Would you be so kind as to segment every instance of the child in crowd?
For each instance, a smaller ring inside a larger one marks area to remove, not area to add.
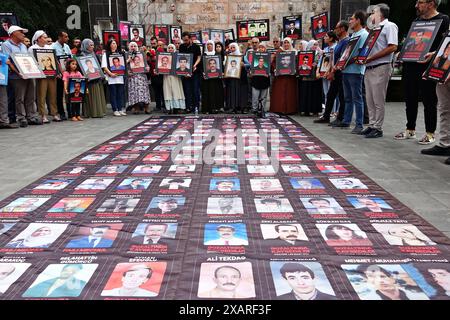
[[[71,103],[69,97],[69,82],[70,78],[84,78],[80,71],[80,68],[76,60],[72,59],[67,59],[66,64],[66,71],[63,73],[64,89],[66,96],[67,112],[72,121],[83,121],[80,115],[81,113],[81,103]]]

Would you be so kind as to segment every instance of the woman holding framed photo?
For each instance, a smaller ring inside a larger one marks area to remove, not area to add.
[[[129,67],[128,78],[128,98],[129,106],[133,108],[133,113],[137,114],[139,109],[141,109],[140,106],[143,106],[146,114],[150,113],[149,109],[150,101],[150,95],[146,73],[150,71],[149,67],[145,65],[145,57],[139,50],[138,44],[135,42],[131,42],[129,45],[129,51],[127,63]],[[143,69],[144,73],[138,73],[135,71],[139,71]]]
[[[218,113],[218,111],[224,107],[224,92],[223,83],[221,77],[208,77],[208,74],[221,74],[222,69],[221,62],[224,60],[217,58],[223,55],[223,50],[220,53],[215,50],[217,45],[221,44],[219,41],[216,45],[213,40],[209,40],[206,45],[204,50],[203,59],[206,64],[206,68],[204,68],[203,78],[201,83],[202,101],[202,112],[207,114],[212,113]]]
[[[181,78],[175,75],[163,75],[163,89],[165,105],[167,112],[170,114],[176,113],[179,110],[186,110],[186,104],[182,81]],[[168,44],[167,51],[172,54],[176,52],[176,46],[173,44]]]
[[[225,95],[226,103],[226,113],[236,113],[243,112],[247,105],[248,95],[248,87],[247,72],[246,72],[243,60],[243,56],[237,43],[231,43],[229,46],[229,52],[226,59],[225,73],[226,83],[226,91]]]
[[[102,118],[106,113],[106,100],[105,96],[104,89],[101,79],[94,80],[90,80],[88,83],[88,89],[89,93],[87,96],[86,102],[83,109],[83,117],[86,118],[92,117],[93,118]],[[81,45],[81,56],[85,56],[92,55],[96,59],[94,51],[94,42],[90,39],[84,39]]]

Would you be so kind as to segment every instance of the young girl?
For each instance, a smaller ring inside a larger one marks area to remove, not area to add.
[[[69,97],[69,78],[83,78],[82,73],[81,75],[80,69],[76,60],[72,59],[67,59],[66,64],[66,71],[63,73],[64,89],[66,96],[67,112],[72,121],[83,121],[80,115],[81,103],[71,103]]]

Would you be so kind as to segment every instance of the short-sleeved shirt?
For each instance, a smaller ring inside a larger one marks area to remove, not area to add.
[[[124,77],[122,76],[118,76],[114,78],[108,77],[108,75],[105,75],[109,85],[120,84],[124,84]],[[101,67],[104,68],[108,68],[107,59],[107,55],[105,52],[102,56],[102,60]]]
[[[339,61],[340,57],[341,57],[344,50],[348,43],[350,38],[349,37],[345,37],[347,38],[342,39],[337,43],[335,48],[334,51],[334,60],[335,62]]]
[[[16,44],[9,39],[2,44],[2,51],[9,56],[13,53],[28,53],[27,48],[23,43],[17,44]],[[22,78],[17,74],[15,72],[11,72],[10,74],[9,72],[9,79],[17,80]]]
[[[69,78],[83,78],[83,75],[78,71],[74,72],[70,72],[70,73],[67,71],[66,70],[63,74],[63,81],[65,81],[65,82],[69,80]]]
[[[62,46],[58,41],[54,43],[53,42],[52,48],[56,50],[56,54],[57,56],[68,55],[72,55],[72,53],[69,46],[66,44],[64,43]]]
[[[352,55],[351,58],[352,59],[358,55],[360,50],[363,46],[368,36],[368,31],[363,28],[357,32],[354,32],[351,38],[354,38],[360,36],[360,38],[357,44],[356,45]],[[345,74],[364,74],[366,69],[366,65],[361,65],[354,63],[350,64],[348,64],[346,68],[342,71],[344,75]]]
[[[386,48],[390,45],[398,45],[398,26],[394,23],[387,20],[389,19],[384,19],[380,24],[383,28],[370,54],[372,56],[378,53]],[[391,63],[393,59],[394,53],[390,54],[367,64],[367,66],[373,66],[386,63]]]
[[[198,58],[199,57],[201,56],[201,52],[200,48],[197,44],[193,43],[191,45],[187,45],[183,43],[184,44],[181,44],[179,48],[179,52],[182,53],[193,54],[193,63],[194,65]],[[197,66],[196,71],[193,73],[200,73],[202,68],[202,63],[200,62]]]

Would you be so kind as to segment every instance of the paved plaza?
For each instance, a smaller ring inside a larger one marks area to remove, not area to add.
[[[442,163],[446,158],[420,155],[421,146],[414,141],[396,141],[391,137],[405,127],[404,103],[389,103],[386,110],[385,137],[380,139],[367,140],[362,137],[350,134],[350,130],[342,129],[332,129],[325,125],[313,124],[313,118],[295,116],[294,119],[387,191],[441,231],[450,237],[450,167]],[[0,147],[2,151],[0,171],[1,180],[0,189],[0,199],[4,199],[75,157],[95,146],[113,137],[147,119],[147,115],[131,115],[118,118],[110,116],[102,119],[89,119],[81,123],[66,122],[17,130],[3,130],[0,134]],[[424,131],[422,108],[419,113],[417,132],[419,137]]]

